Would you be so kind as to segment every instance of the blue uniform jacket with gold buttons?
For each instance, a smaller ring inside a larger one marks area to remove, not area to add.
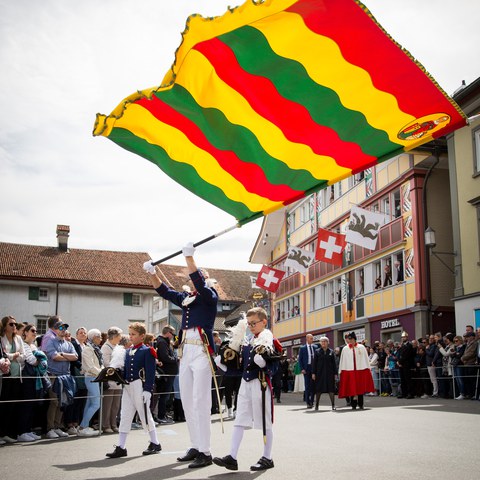
[[[268,354],[262,355],[266,362],[266,367],[261,368],[254,362],[254,358],[257,352],[252,345],[243,345],[241,353],[241,360],[243,367],[242,377],[246,382],[259,378],[260,372],[264,372],[267,378],[267,382],[271,378],[278,368],[278,357],[269,358]]]
[[[215,289],[206,285],[205,279],[199,270],[190,274],[190,277],[194,285],[196,292],[194,293],[196,296],[195,301],[186,306],[182,305],[183,300],[187,297],[191,295],[187,292],[179,292],[169,288],[164,282],[156,290],[159,295],[163,298],[170,301],[182,309],[182,322],[181,329],[185,330],[190,328],[201,327],[207,335],[210,345],[213,348],[214,343],[213,338],[213,331],[215,319],[217,311],[218,295]]]
[[[124,378],[130,383],[138,379],[144,379],[144,383],[143,390],[145,391],[152,392],[155,378],[155,358],[152,353],[151,348],[143,344],[137,348],[134,347],[127,349],[125,359]]]

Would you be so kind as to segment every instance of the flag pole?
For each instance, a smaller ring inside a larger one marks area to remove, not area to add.
[[[235,225],[215,234],[201,240],[193,244],[194,247],[196,247],[203,244],[208,242],[218,237],[235,229],[236,228],[240,228],[241,224],[237,223]],[[155,266],[181,254],[182,254],[182,250],[180,250],[152,263]]]

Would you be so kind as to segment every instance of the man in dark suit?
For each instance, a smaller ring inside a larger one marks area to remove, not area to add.
[[[307,408],[312,408],[314,400],[314,392],[312,378],[312,363],[315,352],[317,346],[313,344],[313,334],[306,334],[306,344],[301,347],[299,351],[298,359],[301,371],[304,376],[305,391],[304,398],[307,404]]]
[[[401,335],[402,344],[398,352],[398,361],[397,363],[399,368],[401,387],[401,394],[396,397],[401,398],[411,399],[415,398],[413,394],[414,391],[412,377],[412,368],[414,368],[416,351],[408,338],[408,334],[405,330]]]
[[[167,416],[167,404],[173,390],[173,385],[175,377],[178,373],[178,362],[172,346],[173,340],[175,336],[175,329],[170,325],[165,325],[162,330],[162,334],[158,337],[156,342],[157,352],[157,360],[163,373],[157,384],[157,390],[159,394],[158,403],[158,419],[160,424],[170,424],[174,422]]]

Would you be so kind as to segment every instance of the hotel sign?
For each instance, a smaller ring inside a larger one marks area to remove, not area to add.
[[[385,329],[395,327],[399,327],[401,326],[398,320],[399,319],[393,319],[389,320],[386,320],[381,322],[381,329]]]

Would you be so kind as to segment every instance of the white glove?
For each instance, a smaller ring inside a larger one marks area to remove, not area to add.
[[[264,358],[260,355],[259,354],[255,354],[254,359],[254,363],[258,365],[260,368],[264,368],[266,366],[266,362]]]
[[[148,262],[144,262],[143,267],[144,271],[152,275],[156,274],[156,270],[154,264],[153,266],[152,261],[146,261]]]
[[[147,391],[143,391],[142,393],[143,403],[147,404],[148,406],[150,403],[151,395],[152,395],[151,393]]]
[[[218,355],[214,358],[214,361],[217,367],[221,369],[221,370],[225,372],[227,371],[227,367],[223,364],[221,362],[221,357],[222,356]]]
[[[182,249],[182,252],[185,257],[192,256],[193,256],[194,252],[195,252],[195,248],[192,242],[188,242]]]

